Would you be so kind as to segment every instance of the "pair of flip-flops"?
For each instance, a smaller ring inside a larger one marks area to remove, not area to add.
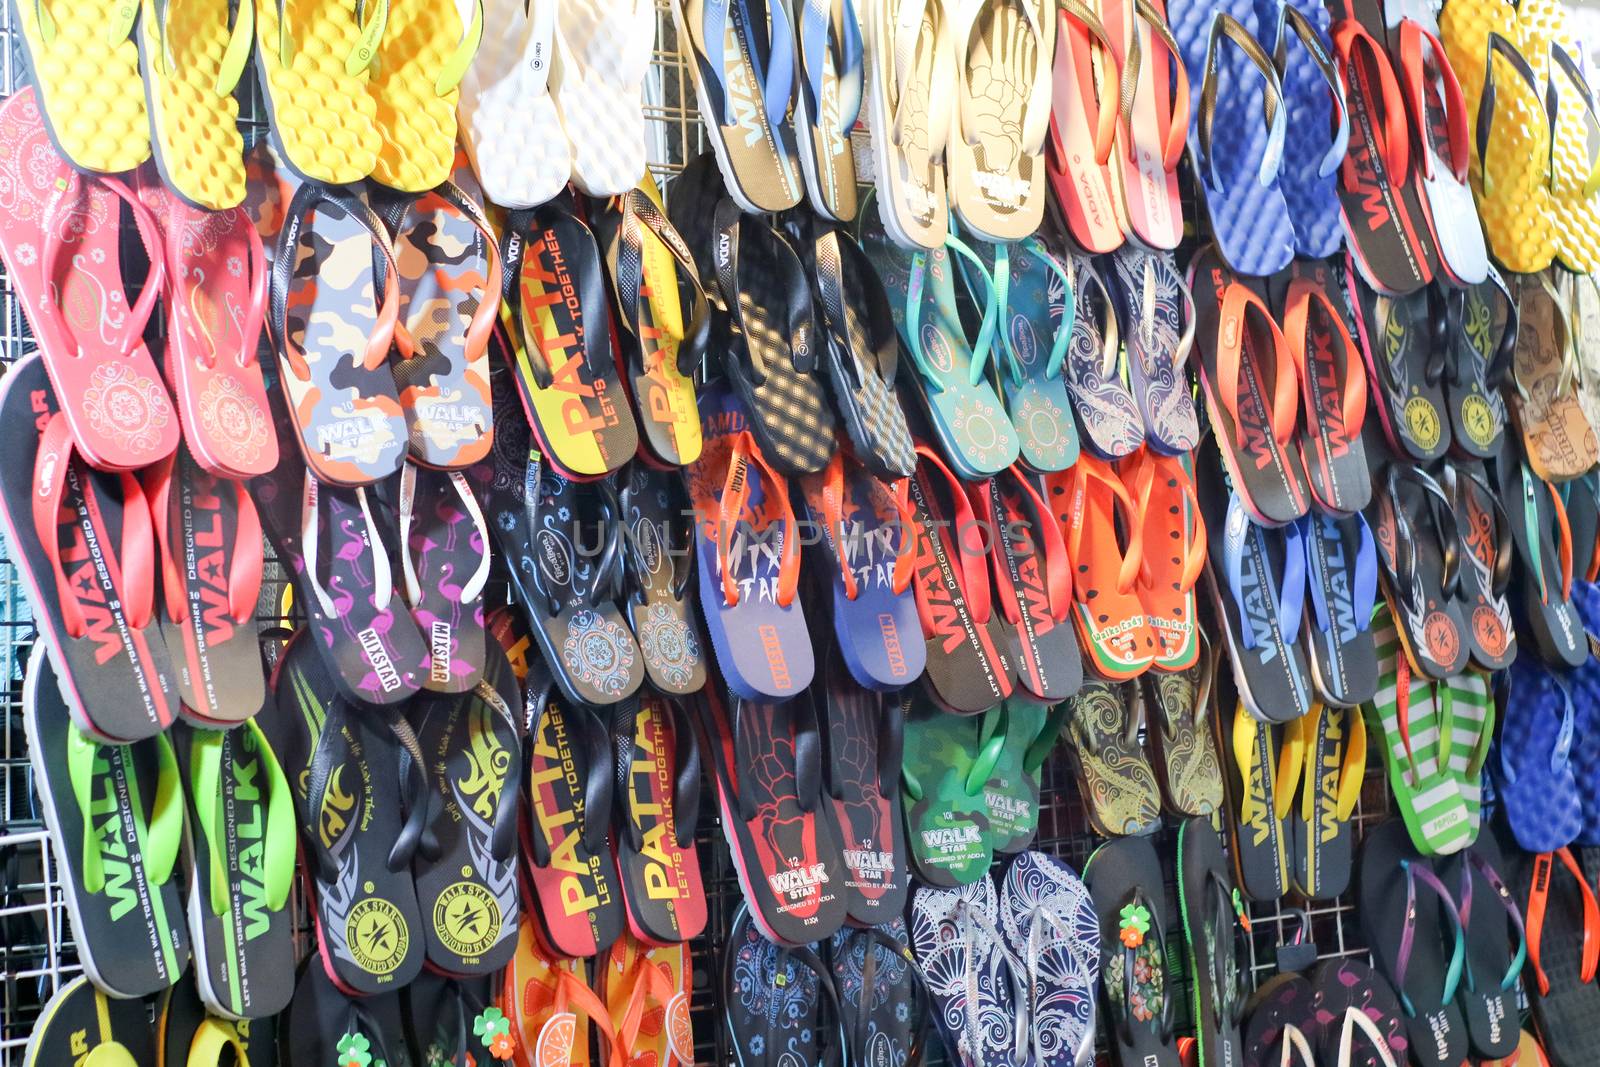
[[[1500,869],[1502,859],[1488,836],[1451,860],[1428,860],[1415,850],[1404,822],[1393,819],[1369,831],[1362,848],[1359,893],[1362,923],[1381,970],[1395,985],[1415,1062],[1436,1067],[1459,1064],[1469,1051],[1481,1057],[1508,1056],[1518,1045],[1516,986],[1525,958],[1535,959],[1536,923],[1525,920]]]
[[[928,1005],[926,987],[909,948],[905,922],[898,915],[877,926],[848,927],[813,945],[784,947],[765,939],[745,906],[735,914],[724,952],[723,1011],[737,1062],[743,1067],[796,1063],[865,1062],[913,1063],[922,1046],[921,1028]]]
[[[1319,1063],[1347,1064],[1351,1067],[1400,1067],[1408,1062],[1407,1051],[1410,1045],[1395,992],[1388,980],[1358,959],[1332,959],[1321,962],[1310,975],[1291,970],[1266,981],[1251,996],[1242,1030],[1244,1067],[1315,1067]]]
[[[520,765],[522,696],[499,644],[489,647],[484,680],[466,694],[431,694],[397,714],[380,714],[345,697],[313,645],[315,632],[301,632],[281,654],[273,679],[277,705],[268,728],[294,788],[312,894],[321,967],[341,987],[359,995],[403,984],[421,971],[425,958],[440,972],[459,975],[485,974],[502,965],[512,952],[520,904],[517,881],[517,791],[513,774]]]
[[[1021,1062],[1070,1067],[1090,1058],[1095,1038],[1095,987],[1100,974],[1102,950],[1094,903],[1079,876],[1062,861],[1038,852],[1027,852],[1012,861],[997,886],[989,876],[957,888],[920,887],[913,896],[910,911],[910,943],[928,990],[933,1016],[946,1045],[964,1067],[990,1067]]]
[[[1537,476],[1512,442],[1507,444],[1489,469],[1491,484],[1497,487],[1508,514],[1513,561],[1508,589],[1516,635],[1542,659],[1556,668],[1570,669],[1581,666],[1590,655],[1582,621],[1573,603],[1573,585],[1593,571],[1593,537],[1582,533],[1593,530],[1584,487],[1575,483],[1572,495],[1578,520],[1573,522],[1559,488]],[[1587,560],[1588,566],[1579,571],[1575,564]]]

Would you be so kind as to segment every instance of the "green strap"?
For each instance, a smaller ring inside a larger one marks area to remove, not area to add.
[[[360,38],[346,59],[345,68],[347,75],[354,76],[368,69],[374,59],[386,25],[389,9],[389,0],[376,0],[374,13],[362,23]],[[362,0],[357,10],[358,19],[364,16],[361,7],[366,6],[366,0]]]
[[[239,0],[237,14],[234,19],[228,42],[223,54],[214,89],[218,95],[230,95],[238,85],[246,68],[254,41],[254,0]]]
[[[1533,572],[1539,585],[1542,602],[1549,603],[1542,557],[1536,481],[1524,462],[1522,466],[1523,500],[1523,515]]]
[[[924,289],[929,268],[928,261],[931,255],[945,256],[942,248],[932,251],[917,251],[912,256],[906,300],[906,333],[909,351],[925,383],[936,393],[943,391],[944,385],[937,373],[930,365],[923,350],[921,328]]]
[[[190,790],[206,851],[209,857],[210,875],[209,903],[213,914],[219,916],[226,913],[229,901],[227,873],[222,849],[218,847],[217,827],[224,802],[221,780],[221,753],[224,735],[217,732],[196,732],[190,749]]]
[[[263,872],[269,910],[279,911],[286,905],[292,883],[295,858],[295,823],[289,784],[274,753],[254,718],[242,724],[263,768],[266,803]],[[209,904],[215,916],[227,914],[231,896],[224,848],[218,846],[224,835],[218,831],[224,810],[222,751],[224,733],[197,731],[191,753],[191,791],[211,865]],[[216,798],[208,804],[203,798]]]
[[[979,795],[991,777],[1005,745],[1006,733],[1004,719],[1006,706],[1003,704],[986,712],[982,732],[988,735],[966,776],[964,788],[968,797]]]
[[[993,273],[991,277],[992,303],[1000,313],[1009,313],[1010,265],[1009,244],[1002,243],[994,246],[995,257]],[[1010,332],[1003,320],[1000,324],[1001,350],[1006,357],[1004,370],[1015,385],[1021,385],[1025,377],[1020,361],[1016,355]]]
[[[104,885],[104,876],[96,830],[91,813],[95,764],[99,755],[99,745],[73,725],[69,725],[67,732],[67,764],[70,783],[84,828],[80,860],[81,876],[85,890],[91,894],[99,893]]]
[[[446,60],[435,82],[436,95],[443,96],[456,89],[469,68],[481,41],[484,22],[484,9],[482,0],[475,0],[472,19],[456,49]]]
[[[164,885],[171,876],[183,837],[184,805],[181,776],[175,751],[168,736],[164,733],[152,738],[158,753],[158,773],[156,793],[150,820],[146,823],[135,811],[135,827],[151,886]]]
[[[267,774],[268,786],[267,827],[265,846],[266,883],[269,907],[276,912],[286,906],[293,881],[297,842],[293,798],[289,782],[275,754],[255,720],[251,719],[247,723],[257,746],[257,750]]]
[[[969,381],[974,387],[982,381],[992,345],[999,313],[995,283],[977,253],[958,237],[951,235],[946,238],[946,248],[961,255],[972,263],[985,283],[988,294],[977,339],[972,348],[972,359]]]

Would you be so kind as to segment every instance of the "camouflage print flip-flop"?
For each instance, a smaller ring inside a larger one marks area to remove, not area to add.
[[[982,717],[950,714],[924,698],[908,709],[904,729],[902,773],[902,805],[906,820],[908,850],[918,879],[931,885],[956,886],[980,880],[987,874],[994,852],[985,787],[1006,737],[1001,732],[980,748]]]
[[[293,192],[273,255],[267,318],[270,339],[279,356],[280,376],[307,464],[319,479],[336,485],[359,486],[379,481],[398,470],[406,451],[406,427],[393,377],[386,365],[399,307],[396,259],[383,223],[358,193],[307,182]]]
[[[476,462],[489,452],[493,430],[487,349],[499,305],[501,273],[497,240],[480,204],[480,193],[462,154],[452,180],[419,198],[399,197],[382,201],[377,208],[393,235],[399,286],[399,307],[394,337],[400,358],[393,366],[413,459],[426,466],[454,470]]]

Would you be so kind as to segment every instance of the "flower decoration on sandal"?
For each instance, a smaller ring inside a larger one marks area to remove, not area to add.
[[[364,1034],[347,1032],[338,1041],[336,1046],[339,1067],[370,1067],[372,1060],[369,1039]]]
[[[506,1061],[511,1059],[516,1043],[510,1031],[510,1023],[500,1008],[490,1006],[478,1015],[473,1024],[474,1033],[497,1061]]]
[[[1121,922],[1119,937],[1126,948],[1137,948],[1143,944],[1151,924],[1151,916],[1148,908],[1138,904],[1128,904],[1121,909],[1119,917]]]

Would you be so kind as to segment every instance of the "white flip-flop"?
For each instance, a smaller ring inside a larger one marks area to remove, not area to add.
[[[474,61],[462,81],[457,109],[461,139],[486,197],[495,204],[514,209],[535,207],[553,198],[570,180],[573,160],[560,115],[548,90],[554,47],[557,0],[484,0],[486,23],[496,29],[484,34]]]
[[[941,249],[950,233],[945,174],[945,157],[955,93],[956,64],[946,12],[940,0],[882,0],[873,4],[868,43],[870,54],[870,129],[879,211],[886,232],[897,245],[910,249]]]
[[[643,86],[654,48],[656,17],[652,0],[559,0],[555,66],[551,87],[572,148],[572,181],[579,190],[591,196],[606,197],[624,194],[637,186],[646,171],[646,130],[643,112]]]

